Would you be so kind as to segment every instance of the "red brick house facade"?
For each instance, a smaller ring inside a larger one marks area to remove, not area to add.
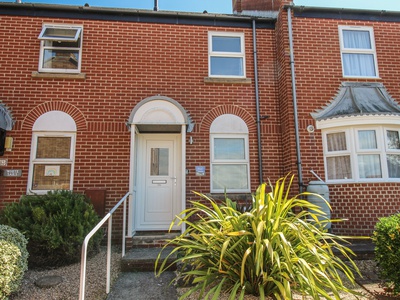
[[[400,99],[396,76],[400,69],[396,62],[397,14],[293,7],[282,3],[278,14],[276,1],[233,1],[234,15],[225,15],[11,3],[1,3],[1,44],[0,127],[7,138],[0,181],[0,208],[19,199],[24,193],[41,193],[55,189],[66,189],[89,194],[104,191],[106,210],[111,209],[126,193],[130,191],[128,235],[140,231],[167,230],[174,215],[186,207],[186,201],[197,199],[191,191],[221,195],[225,189],[235,199],[244,199],[264,180],[274,181],[290,172],[295,174],[299,190],[305,190],[309,181],[316,180],[311,169],[329,185],[333,217],[349,219],[341,225],[332,224],[333,233],[356,235],[371,233],[378,218],[399,211],[399,181],[396,176],[396,143],[397,129],[396,120],[398,116],[396,99]],[[346,47],[343,36],[349,33],[365,33],[375,43],[361,49],[361,54],[371,58],[374,73],[360,76],[343,72],[342,57],[350,60],[360,54],[357,47]],[[362,112],[344,110],[354,107],[354,94],[368,97],[367,108],[355,101]],[[393,162],[370,177],[366,176],[371,167],[359,168],[361,155],[365,165],[375,166]],[[367,136],[365,146],[356,141],[359,135]],[[371,147],[371,135],[376,137],[376,150]],[[255,2],[267,5],[261,13]],[[350,166],[345,171],[341,165]]]
[[[399,13],[355,10],[287,6],[282,9],[277,22],[278,52],[278,69],[279,97],[282,108],[287,114],[282,114],[282,124],[283,146],[290,157],[294,157],[293,135],[296,135],[293,115],[294,97],[296,104],[300,159],[298,163],[303,185],[307,185],[311,181],[316,179],[311,171],[315,172],[327,183],[332,207],[332,218],[344,218],[345,222],[332,224],[332,232],[349,235],[371,235],[378,218],[399,212],[400,205],[399,196],[400,192],[398,168],[399,164],[399,107],[400,93],[397,77],[400,67],[397,58],[398,49],[394,46],[399,39]],[[294,158],[288,163],[284,161],[283,170],[289,170],[293,164]],[[288,81],[295,77],[295,93]],[[288,69],[292,64],[294,73]],[[291,15],[288,21],[288,11]],[[290,23],[292,34],[290,38]],[[292,48],[292,60],[290,54]]]

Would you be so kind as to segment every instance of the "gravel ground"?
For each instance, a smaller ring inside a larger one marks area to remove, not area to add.
[[[41,271],[35,270],[28,270],[25,275],[22,282],[20,291],[10,297],[10,300],[75,300],[79,298],[80,276],[80,263],[75,264],[51,270],[45,270]],[[85,299],[90,300],[98,300],[106,298],[106,272],[107,258],[106,247],[102,247],[100,252],[95,256],[91,258],[87,261],[86,290]],[[62,282],[55,287],[47,288],[40,288],[35,285],[36,280],[45,276],[62,276]],[[113,248],[111,258],[111,273],[112,283],[116,278],[120,271],[120,265],[121,253],[120,249]]]
[[[19,294],[11,295],[10,300],[76,300],[79,296],[80,272],[80,263],[52,270],[39,271],[35,270],[30,270],[25,274]],[[86,294],[85,299],[92,300],[97,300],[106,299],[106,249],[104,246],[100,253],[88,260],[87,266]],[[35,285],[35,281],[42,277],[51,275],[61,276],[63,280],[59,285],[51,288],[40,288]],[[112,262],[111,266],[112,284],[117,277],[120,271],[120,266],[121,252],[117,249],[113,249],[112,254]],[[355,261],[362,274],[377,274],[377,269],[375,262],[370,260],[364,260],[362,261]],[[358,298],[351,295],[342,294],[341,299],[351,300],[356,299],[364,300],[383,299],[374,297],[359,286],[353,288],[364,295]],[[245,300],[255,300],[259,298],[252,296],[246,296]],[[186,290],[178,287],[178,295],[182,295]],[[309,299],[294,295],[294,299]],[[229,297],[220,297],[220,300],[227,299]],[[345,282],[346,286],[351,286],[349,282]],[[188,300],[197,298],[193,295]]]

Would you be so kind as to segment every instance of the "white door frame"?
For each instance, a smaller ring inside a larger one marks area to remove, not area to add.
[[[137,150],[137,174],[141,175],[136,177],[136,182],[137,186],[134,216],[135,223],[134,225],[137,230],[168,230],[172,221],[181,211],[181,175],[181,149],[180,145],[181,143],[180,134],[140,134],[137,139],[138,143]],[[151,176],[149,167],[150,159],[149,147],[158,147],[171,149],[168,153],[168,158],[169,162],[167,175],[161,175]],[[150,196],[150,190],[160,189],[162,194],[157,194],[156,198]],[[181,229],[175,225],[172,229],[176,230]],[[165,209],[159,210],[164,205],[168,205]]]
[[[140,135],[140,128],[144,125],[180,126],[180,133],[176,133],[180,136],[180,169],[181,177],[179,182],[181,191],[180,194],[180,203],[181,207],[180,211],[186,210],[186,132],[192,130],[194,125],[189,116],[179,103],[170,98],[162,96],[153,96],[145,99],[138,103],[132,111],[128,121],[131,133],[129,185],[129,190],[131,194],[129,198],[128,221],[127,237],[133,236],[136,230],[135,225],[135,216],[136,200],[138,188],[136,177],[138,164],[137,163],[138,136]],[[185,223],[180,226],[181,233],[185,231]]]
[[[136,232],[137,228],[135,227],[136,223],[136,213],[135,211],[138,206],[137,203],[137,197],[141,194],[138,190],[140,182],[138,182],[136,174],[140,172],[138,161],[138,159],[143,159],[138,157],[138,147],[141,147],[140,134],[137,132],[135,124],[131,126],[131,155],[129,188],[131,195],[129,199],[128,226],[128,235],[132,236]],[[177,185],[180,190],[178,194],[180,199],[177,199],[179,207],[178,214],[186,208],[186,143],[185,145],[186,137],[186,125],[182,125],[182,129],[180,134],[177,134],[177,147],[181,148],[176,150],[179,154],[176,156],[178,161],[176,163],[180,169],[178,173],[180,173],[177,179],[179,182]],[[184,223],[179,229],[184,233],[185,227]]]

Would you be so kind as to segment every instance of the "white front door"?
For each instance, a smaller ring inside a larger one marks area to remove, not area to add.
[[[174,134],[142,134],[139,139],[140,142],[137,160],[138,169],[137,175],[136,222],[136,230],[167,230],[175,217],[180,212],[181,204],[181,190],[180,135]]]

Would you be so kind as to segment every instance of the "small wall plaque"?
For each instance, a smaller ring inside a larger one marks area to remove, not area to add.
[[[22,176],[22,170],[17,169],[13,170],[9,169],[10,170],[2,170],[2,176],[5,177],[18,177]]]
[[[0,159],[0,166],[7,166],[8,164],[8,159]]]
[[[196,176],[204,176],[205,174],[205,166],[195,166]]]

